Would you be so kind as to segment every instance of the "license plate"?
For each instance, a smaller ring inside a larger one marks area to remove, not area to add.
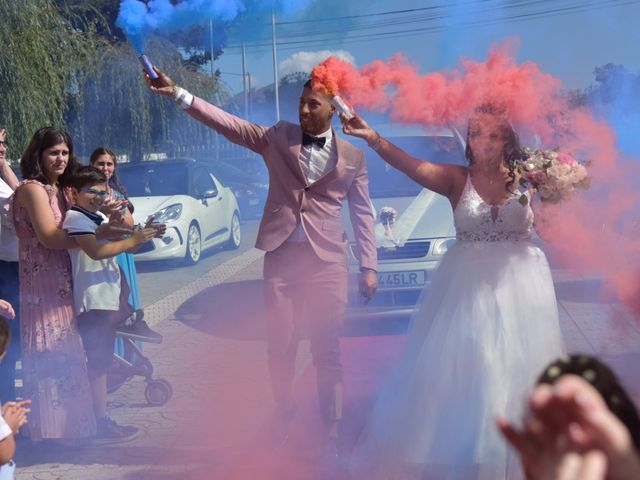
[[[415,271],[389,272],[378,272],[378,286],[380,289],[387,288],[418,287],[424,286],[426,282],[426,272],[423,270],[419,270]]]

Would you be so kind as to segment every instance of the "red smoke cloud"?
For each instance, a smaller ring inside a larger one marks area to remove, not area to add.
[[[556,148],[579,159],[590,161],[591,189],[559,205],[543,205],[536,218],[538,230],[554,253],[562,258],[567,265],[583,274],[597,275],[604,279],[608,288],[636,311],[640,311],[640,290],[639,284],[640,244],[635,238],[640,231],[629,232],[630,218],[638,218],[637,208],[640,199],[630,180],[638,175],[622,165],[621,156],[615,144],[617,135],[608,124],[597,118],[588,108],[572,106],[560,80],[545,72],[533,62],[516,63],[513,42],[491,49],[487,61],[462,60],[457,68],[451,71],[420,74],[416,65],[400,53],[388,61],[375,61],[359,69],[335,57],[328,58],[314,69],[311,76],[315,88],[326,93],[343,96],[354,108],[387,112],[393,121],[431,126],[453,124],[463,128],[474,109],[483,103],[494,102],[505,107],[513,124],[525,145],[535,138],[542,148]]]

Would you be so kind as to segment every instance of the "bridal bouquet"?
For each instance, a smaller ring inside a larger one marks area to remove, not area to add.
[[[526,188],[532,188],[538,192],[541,200],[552,203],[557,203],[567,198],[577,189],[585,189],[589,187],[590,180],[586,166],[570,156],[554,150],[542,150],[523,147],[523,159],[517,164],[517,170],[520,175],[520,184]],[[524,206],[528,201],[526,196],[522,195],[519,200]]]

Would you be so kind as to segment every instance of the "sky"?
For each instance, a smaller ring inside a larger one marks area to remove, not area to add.
[[[634,73],[640,71],[640,58],[637,54],[637,46],[640,42],[640,31],[637,27],[637,20],[640,16],[640,1],[586,1],[556,0],[547,2],[505,1],[474,2],[468,1],[450,2],[445,16],[435,21],[422,17],[431,13],[426,7],[446,3],[411,0],[396,0],[392,2],[352,0],[345,8],[333,8],[340,3],[333,0],[319,0],[313,3],[316,11],[305,10],[303,17],[308,23],[296,26],[297,31],[331,29],[338,33],[307,37],[308,42],[301,46],[283,45],[290,25],[277,26],[276,36],[280,38],[277,53],[280,74],[303,69],[334,52],[360,67],[377,59],[386,59],[401,51],[425,73],[454,68],[462,57],[485,60],[492,45],[516,38],[519,44],[516,57],[520,61],[534,61],[545,71],[561,79],[567,88],[582,88],[593,82],[593,68],[609,63],[622,64]],[[273,62],[269,31],[266,27],[260,36],[246,41],[247,68],[254,88],[273,83]],[[223,55],[213,65],[222,72],[222,78],[234,94],[242,91],[242,63],[238,39],[229,39]],[[431,28],[435,30],[411,34],[399,34],[395,36],[375,35],[391,29],[395,31]],[[354,15],[366,17],[349,20],[324,21],[333,18]],[[398,25],[383,27],[378,24],[393,20]],[[290,15],[276,22],[290,22],[296,17]],[[420,10],[395,14],[389,12],[412,9]],[[543,17],[533,18],[529,15],[547,12]],[[364,39],[355,36],[367,34]]]

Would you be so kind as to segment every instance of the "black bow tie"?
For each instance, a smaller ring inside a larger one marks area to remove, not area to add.
[[[302,142],[303,146],[307,146],[313,143],[315,143],[319,148],[323,148],[325,144],[326,140],[326,137],[316,137],[303,132],[303,138]]]

